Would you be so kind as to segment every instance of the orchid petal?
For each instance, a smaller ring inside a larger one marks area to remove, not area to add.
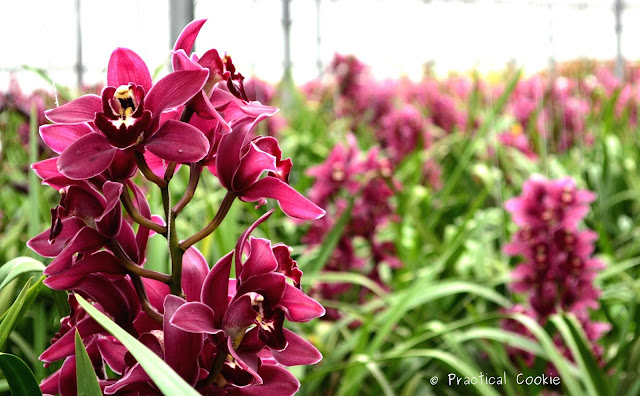
[[[199,93],[190,101],[189,105],[198,116],[207,120],[215,120],[220,123],[222,127],[220,133],[225,134],[230,132],[231,128],[225,120],[219,113],[211,104],[209,99],[203,90]]]
[[[242,271],[239,277],[240,281],[242,282],[254,275],[258,275],[271,272],[277,269],[278,265],[276,258],[273,253],[270,240],[260,238],[250,238],[249,242],[250,248],[250,254],[242,267]]]
[[[103,135],[96,133],[91,133],[80,138],[69,146],[64,151],[60,156],[57,163],[59,171],[65,176],[71,179],[80,180],[88,179],[98,175],[108,168],[114,157],[116,149],[111,146]]]
[[[134,231],[131,225],[121,216],[121,224],[120,231],[115,239],[122,247],[126,254],[136,263],[140,264],[142,263],[141,258],[138,254],[138,246],[136,242],[135,235]]]
[[[74,355],[75,351],[75,331],[68,331],[44,351],[38,358],[38,360],[49,363]],[[85,317],[76,324],[75,328],[83,339],[92,335],[104,332],[104,329],[90,317]]]
[[[31,167],[39,178],[43,180],[43,184],[47,179],[54,177],[64,177],[58,170],[57,165],[58,157],[53,158],[49,158],[35,163],[31,165]]]
[[[256,316],[256,312],[252,307],[252,297],[248,294],[244,294],[230,303],[223,320],[223,327],[226,335],[235,340],[239,335],[244,334],[245,330],[251,325],[254,324]]]
[[[124,48],[118,48],[113,51],[109,60],[107,75],[107,85],[113,87],[117,87],[134,83],[143,87],[146,93],[149,93],[152,86],[152,80],[147,66],[140,56],[130,49]]]
[[[71,266],[71,259],[73,255],[77,253],[86,254],[92,253],[98,250],[102,246],[105,241],[104,237],[92,228],[85,226],[77,233],[57,256],[47,267],[43,272],[46,275],[53,275],[61,272],[67,269]]]
[[[246,152],[241,159],[240,163],[232,181],[232,191],[240,191],[249,187],[256,182],[264,171],[269,171],[276,172],[276,157],[259,149],[253,142],[249,143],[247,154]]]
[[[153,113],[152,128],[153,129],[158,121],[160,115],[164,110],[184,104],[202,89],[207,79],[209,71],[205,69],[199,70],[184,70],[171,73],[160,80],[150,90],[145,98],[145,107]]]
[[[208,19],[201,19],[199,20],[195,20],[186,25],[178,37],[174,46],[174,51],[180,50],[180,49],[184,50],[187,54],[191,52],[197,36],[200,30],[204,24]]]
[[[113,394],[119,391],[124,390],[128,387],[135,386],[135,393],[139,394],[141,390],[148,391],[154,390],[148,383],[152,381],[138,362],[129,370],[115,383],[104,388],[104,394]],[[142,383],[147,385],[143,388],[139,387]]]
[[[272,353],[277,362],[285,366],[308,365],[318,363],[322,358],[321,353],[310,343],[293,332],[285,328],[283,331],[288,344],[284,350],[280,351],[272,350]]]
[[[163,178],[165,173],[168,162],[151,153],[148,149],[144,154],[145,161],[154,174],[159,177]],[[177,172],[178,167],[176,167]]]
[[[232,186],[233,177],[240,163],[240,154],[246,137],[254,124],[248,119],[234,125],[232,132],[222,136],[217,153],[216,160],[216,167],[217,175],[221,183],[225,188],[230,189]]]
[[[250,202],[254,201],[258,201],[262,198],[272,198],[277,200],[280,207],[284,213],[291,217],[304,220],[309,220],[318,219],[324,216],[325,211],[278,178],[269,176],[259,180],[250,187],[239,193],[241,200]]]
[[[123,150],[116,150],[116,153],[108,169],[109,174],[108,179],[113,180],[126,180],[133,177],[138,169],[134,157],[135,150],[134,146]]]
[[[214,312],[211,308],[204,304],[199,302],[188,302],[177,309],[170,321],[170,324],[184,331],[192,333],[215,334],[221,331],[221,329],[216,328],[214,324]]]
[[[55,123],[76,123],[89,122],[94,120],[95,114],[102,111],[102,101],[100,97],[96,95],[84,95],[61,106],[45,111],[45,116],[51,121]]]
[[[71,268],[49,277],[42,282],[51,289],[60,290],[69,290],[75,286],[89,274],[100,272],[100,273],[121,274],[125,274],[126,272],[117,259],[108,251],[101,251],[87,256],[73,264]]]
[[[258,369],[260,365],[260,358],[254,353],[242,353],[235,349],[233,340],[229,337],[227,340],[227,347],[229,350],[229,352],[243,370],[251,374],[255,379],[255,383],[262,384],[263,382],[262,378],[258,375]]]
[[[134,197],[134,204],[139,213],[146,218],[149,218],[153,220],[148,202],[144,194],[136,184],[132,180],[127,180],[127,186],[132,190]],[[146,251],[146,248],[150,234],[150,230],[143,226],[139,226],[136,236],[136,243],[138,247],[138,253],[139,261],[143,263]]]
[[[59,382],[61,371],[59,370],[52,374],[41,381],[40,385],[40,389],[43,395],[55,395],[59,393]]]
[[[54,152],[59,154],[65,150],[70,145],[81,137],[94,131],[85,123],[81,123],[79,124],[52,124],[39,126],[40,135],[42,139]]]
[[[98,217],[95,218],[97,231],[108,237],[113,237],[119,234],[121,228],[122,210],[120,203],[120,197],[122,192],[123,184],[110,181],[106,181],[103,186],[103,193],[106,200],[102,214]]]
[[[50,234],[50,230],[46,230],[36,236],[27,242],[27,246],[43,257],[55,257],[64,249],[68,241],[76,235],[85,225],[82,220],[74,217],[73,217],[62,220],[62,232],[50,243],[48,239]]]
[[[284,295],[279,305],[285,310],[286,318],[291,321],[296,322],[305,322],[315,318],[323,316],[326,312],[323,306],[300,290],[288,284],[287,283]]]
[[[200,70],[205,69],[197,63],[191,59],[183,49],[177,49],[172,52],[172,65],[174,71],[191,70]]]
[[[285,293],[287,286],[286,278],[283,274],[272,272],[253,276],[240,283],[238,288],[237,295],[243,295],[252,292],[258,292],[263,295],[265,299],[268,299],[271,306],[274,307],[280,303]]]
[[[253,122],[257,123],[263,119],[271,116],[278,112],[278,108],[263,105],[259,102],[255,101],[251,102],[246,102],[235,97],[234,95],[227,91],[216,87],[213,89],[210,100],[213,107],[220,110],[221,108],[226,120],[240,120],[245,118],[249,118]]]
[[[108,313],[112,317],[114,321],[120,325],[131,323],[137,313],[132,310],[126,291],[116,286],[115,282],[109,281],[106,277],[101,274],[94,273],[88,275],[78,284],[74,286],[74,291],[82,295],[87,296],[101,305],[104,309],[105,313]]]
[[[240,393],[244,396],[279,396],[294,395],[298,391],[300,384],[294,375],[284,368],[271,364],[264,364],[259,368],[258,373],[263,383],[261,384],[241,388]]]
[[[57,164],[59,157],[52,158],[37,162],[31,165],[31,167],[38,177],[42,179],[42,184],[48,185],[57,190],[59,190],[70,185],[78,185],[84,183],[84,181],[73,180],[66,177],[59,172]]]
[[[202,286],[200,301],[210,307],[213,311],[215,315],[214,323],[217,328],[221,328],[223,319],[228,305],[228,284],[233,252],[229,252],[218,261],[211,269],[206,277]]]
[[[112,370],[117,374],[122,374],[125,368],[124,356],[127,350],[114,336],[101,336],[97,338],[97,346],[102,357]]]
[[[179,121],[169,120],[146,142],[145,148],[155,155],[165,160],[186,163],[199,161],[208,153],[209,147],[209,142],[201,131],[190,125]]]
[[[143,283],[145,287],[150,304],[155,308],[161,313],[165,312],[164,311],[163,303],[170,290],[168,285],[162,282],[155,280],[147,278],[142,278]]]
[[[182,299],[173,295],[169,295],[165,298],[164,307],[164,319],[163,330],[164,336],[165,358],[166,363],[172,368],[187,382],[194,386],[197,381],[200,370],[198,362],[198,357],[203,345],[203,338],[202,334],[197,334],[184,331],[170,324],[171,318],[179,307],[186,302]]]
[[[186,250],[183,256],[182,277],[182,287],[188,302],[195,301],[199,301],[203,283],[209,271],[209,267],[204,256],[193,246]]]
[[[60,369],[59,386],[59,390],[60,396],[77,396],[77,386],[76,367],[76,363],[75,356],[69,356],[64,362]]]
[[[239,238],[235,248],[235,268],[236,274],[242,274],[242,255],[245,243],[248,237],[253,231],[257,226],[265,221],[274,213],[275,209],[271,209],[263,215],[244,231]]]

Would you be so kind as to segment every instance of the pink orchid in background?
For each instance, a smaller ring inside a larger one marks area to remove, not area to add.
[[[70,179],[87,179],[103,173],[115,160],[115,166],[127,168],[126,163],[133,163],[133,150],[147,150],[165,161],[192,162],[202,159],[208,151],[208,142],[203,134],[197,128],[162,116],[165,110],[184,104],[201,90],[208,77],[208,70],[186,70],[174,72],[153,84],[147,66],[137,54],[127,48],[118,48],[111,55],[107,75],[107,86],[103,89],[101,98],[95,95],[85,95],[66,104],[46,112],[46,117],[56,124],[41,127],[41,136],[50,147],[61,154],[57,164],[61,173]],[[122,176],[127,177],[131,175],[130,169]]]
[[[589,319],[588,309],[597,309],[600,292],[593,283],[597,272],[604,267],[604,262],[592,257],[597,234],[589,230],[579,230],[578,225],[588,212],[590,203],[595,200],[595,194],[589,191],[577,189],[574,181],[569,178],[548,180],[540,176],[534,176],[525,182],[521,196],[506,201],[505,208],[511,213],[513,221],[520,227],[513,237],[512,241],[503,248],[509,256],[521,256],[524,260],[512,272],[513,281],[511,287],[514,292],[528,296],[528,301],[531,309],[515,309],[529,314],[544,325],[550,315],[559,312],[570,312],[576,315],[587,333],[597,357],[601,356],[596,341],[608,330],[608,324],[593,322]],[[522,333],[522,328],[506,320],[503,326]],[[565,348],[566,355],[571,357],[569,350]],[[526,361],[531,362],[530,356]]]
[[[364,274],[382,287],[386,288],[380,277],[380,265],[386,265],[392,268],[401,268],[401,263],[396,255],[395,246],[389,241],[382,240],[380,234],[386,225],[396,220],[395,209],[391,201],[396,191],[401,190],[401,186],[393,177],[393,169],[391,163],[376,146],[366,154],[361,152],[353,135],[348,135],[346,144],[336,144],[324,163],[309,169],[308,173],[316,178],[309,195],[333,215],[314,222],[302,241],[312,246],[321,244],[325,237],[335,225],[335,221],[350,207],[347,199],[353,199],[349,220],[339,241],[323,270],[336,272],[356,271]],[[321,283],[312,290],[311,294],[330,299],[339,299],[349,291],[353,289],[353,285],[336,283],[327,284]],[[357,253],[354,244],[356,238],[363,240],[369,249],[369,254]],[[334,320],[340,317],[338,311],[329,309],[327,315],[327,319]],[[365,302],[368,296],[368,289],[361,289],[359,302]]]
[[[357,178],[363,169],[360,150],[359,150],[355,136],[350,133],[347,137],[347,144],[336,144],[328,155],[326,161],[307,170],[307,174],[315,178],[316,182],[308,195],[321,206],[326,207],[332,197],[334,197],[341,189],[345,189],[349,194],[355,194],[361,186]]]
[[[506,146],[513,147],[519,151],[527,157],[532,160],[536,160],[538,157],[534,151],[528,137],[524,133],[522,126],[519,124],[514,124],[509,131],[502,132],[497,136],[498,142]]]

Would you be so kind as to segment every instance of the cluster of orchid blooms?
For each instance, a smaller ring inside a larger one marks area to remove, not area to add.
[[[403,151],[402,142],[413,141],[421,135],[427,135],[423,143],[427,145],[445,134],[459,131],[471,134],[480,123],[482,115],[475,115],[476,119],[470,119],[467,111],[475,89],[477,102],[485,107],[492,105],[504,89],[503,85],[480,79],[476,81],[464,76],[451,76],[441,80],[429,75],[417,82],[404,79],[380,81],[372,78],[366,65],[352,55],[336,55],[329,68],[332,83],[323,85],[318,80],[301,87],[310,99],[333,101],[337,117],[348,117],[353,121],[351,128],[355,130],[364,125],[373,131],[381,146],[391,153]],[[547,152],[563,152],[575,146],[590,145],[594,140],[593,132],[588,129],[585,120],[589,115],[605,111],[609,101],[614,100],[615,117],[637,126],[640,97],[640,71],[629,69],[625,83],[614,77],[609,68],[596,67],[594,73],[582,78],[558,76],[553,78],[543,74],[535,74],[518,82],[508,99],[504,112],[514,118],[512,126],[496,135],[500,144],[515,148],[534,161],[543,149]],[[397,142],[389,141],[387,127],[381,120],[395,118],[406,124],[406,129],[412,128],[412,120],[402,121],[411,111],[422,115],[422,132]],[[430,169],[437,171],[427,179],[438,184],[438,168],[431,164]],[[541,136],[546,147],[535,146],[532,136]]]
[[[380,235],[382,228],[391,221],[396,220],[395,208],[390,200],[401,187],[392,177],[391,163],[374,148],[365,154],[358,147],[355,136],[350,134],[347,138],[348,145],[337,144],[330,153],[324,163],[309,169],[307,173],[315,178],[315,182],[309,193],[310,198],[328,211],[331,215],[314,222],[302,241],[311,246],[321,244],[325,237],[334,226],[336,220],[350,207],[349,218],[338,243],[323,271],[354,271],[364,274],[384,287],[380,274],[380,267],[384,262],[391,268],[399,268],[402,264],[396,256],[393,242],[381,240]],[[327,299],[337,300],[354,289],[352,284],[321,284],[311,292]],[[360,238],[368,248],[368,256],[364,257],[356,252],[354,245],[355,238]],[[327,314],[327,319],[338,319],[339,313],[335,310],[330,309]],[[358,296],[361,302],[367,298],[367,290],[363,288]]]
[[[592,284],[598,272],[605,264],[592,256],[597,235],[592,231],[579,229],[579,224],[589,211],[589,203],[595,199],[595,194],[589,191],[577,189],[573,180],[569,178],[549,180],[537,175],[525,182],[521,195],[506,202],[506,208],[519,228],[504,250],[509,256],[521,256],[523,260],[512,273],[513,281],[511,288],[514,292],[528,296],[528,307],[517,304],[509,310],[526,314],[544,325],[552,314],[563,312],[573,313],[581,324],[597,358],[601,358],[603,348],[595,343],[610,328],[609,324],[591,321],[588,310],[597,309],[600,291]],[[533,338],[532,334],[522,325],[512,320],[504,320],[503,327]],[[527,365],[533,365],[535,359],[534,355],[518,350],[510,350],[511,356],[521,358]],[[573,357],[557,334],[553,340],[569,359]]]
[[[106,85],[100,96],[86,95],[46,112],[47,118],[54,123],[40,127],[41,138],[58,156],[31,165],[40,178],[61,193],[60,205],[51,210],[52,227],[29,241],[28,245],[41,256],[54,258],[45,271],[45,284],[52,289],[69,291],[70,316],[63,318],[59,332],[39,358],[47,364],[64,359],[61,369],[40,383],[44,394],[76,395],[74,333],[80,333],[104,394],[160,394],[159,390],[128,351],[78,306],[75,295],[81,295],[159,356],[200,393],[210,395],[283,395],[296,393],[300,383],[284,366],[315,364],[322,358],[316,347],[283,326],[285,321],[304,322],[324,315],[325,309],[301,290],[299,270],[288,246],[251,236],[252,231],[272,214],[268,211],[239,237],[235,250],[222,257],[211,269],[194,244],[214,232],[235,200],[264,204],[267,198],[276,199],[284,213],[299,220],[319,219],[325,212],[287,184],[292,161],[283,158],[276,138],[253,135],[257,123],[273,115],[278,109],[247,99],[241,74],[237,72],[230,57],[211,49],[200,56],[190,53],[204,20],[189,23],[178,39],[171,56],[173,71],[154,84],[143,60],[130,49],[118,48],[110,55]],[[215,217],[201,230],[182,241],[176,233],[176,218],[192,198],[204,169],[213,173],[227,192]],[[171,263],[171,275],[144,268],[147,243],[153,232],[166,237]],[[142,188],[133,181],[138,171],[162,191],[164,218],[152,214]],[[171,199],[169,183],[180,165],[189,166],[189,184],[181,199]],[[106,365],[117,376],[107,375]],[[233,265],[236,279],[229,279]]]

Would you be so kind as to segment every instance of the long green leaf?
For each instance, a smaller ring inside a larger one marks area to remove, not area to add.
[[[561,333],[563,338],[571,350],[574,358],[581,367],[582,377],[589,385],[593,390],[596,395],[604,396],[613,395],[612,388],[608,382],[607,377],[604,372],[600,367],[593,355],[592,348],[585,335],[582,327],[575,316],[569,314],[564,317],[564,322],[560,316],[554,316],[551,320]]]
[[[510,316],[519,322],[527,328],[534,336],[538,341],[548,360],[555,366],[562,380],[561,383],[567,389],[569,394],[574,395],[584,395],[585,392],[574,377],[576,370],[574,365],[567,359],[560,354],[552,339],[545,331],[535,320],[528,316],[523,314],[514,314]]]
[[[44,264],[30,257],[17,257],[4,264],[0,269],[0,291],[11,281],[22,274],[30,272],[42,272],[45,268]]]
[[[76,299],[85,311],[105,329],[120,341],[134,357],[164,395],[199,396],[199,394],[168,365],[163,360],[106,316],[95,308],[79,295],[76,295]]]
[[[363,286],[369,289],[378,296],[383,298],[387,293],[386,291],[371,279],[359,273],[343,272],[323,272],[310,275],[305,273],[304,279],[302,279],[302,284],[312,284],[316,282],[331,283],[349,283]]]
[[[29,187],[28,194],[30,206],[29,215],[29,226],[28,228],[30,236],[35,236],[40,231],[40,190],[41,188],[38,177],[34,171],[30,171],[28,175],[28,185]],[[29,163],[33,164],[38,161],[40,145],[39,143],[38,128],[38,119],[37,108],[35,104],[32,104],[30,111],[29,138]],[[32,255],[37,256],[37,253],[31,252]]]
[[[9,385],[12,396],[33,396],[42,395],[38,384],[33,374],[27,365],[18,357],[10,354],[0,353],[0,369],[3,373]]]
[[[7,313],[3,320],[0,324],[0,350],[1,350],[18,319],[21,315],[21,311],[24,303],[27,296],[27,292],[31,283],[31,277],[24,286],[16,299],[12,305],[7,312]]]
[[[77,396],[102,396],[102,394],[93,365],[89,357],[78,331],[76,328],[75,337],[76,374],[77,384]]]

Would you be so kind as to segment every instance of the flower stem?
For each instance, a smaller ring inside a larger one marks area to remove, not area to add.
[[[107,245],[124,268],[132,274],[142,277],[157,280],[164,283],[169,283],[170,279],[169,275],[143,268],[136,264],[127,254],[116,240],[109,240]]]
[[[219,347],[215,358],[208,376],[202,381],[202,386],[207,386],[215,383],[219,376],[222,370],[227,354],[225,350]]]
[[[134,274],[130,274],[133,284],[140,301],[142,309],[146,313],[154,320],[160,323],[163,323],[163,317],[150,303],[143,283],[140,277]]]
[[[171,198],[168,184],[166,187],[161,188],[161,192],[166,219],[168,226],[168,232],[167,239],[172,271],[169,283],[171,294],[182,296],[182,287],[181,283],[182,273],[182,259],[184,251],[180,248],[176,230],[175,217],[171,208]]]
[[[190,175],[188,185],[186,190],[184,194],[180,200],[176,204],[172,209],[174,216],[177,216],[191,200],[193,197],[199,181],[199,179],[203,169],[202,165],[195,163],[190,164]]]
[[[124,188],[123,192],[121,196],[121,200],[123,204],[126,211],[133,220],[142,226],[154,231],[159,234],[166,236],[167,234],[167,228],[163,226],[152,221],[152,220],[145,217],[136,209],[131,199],[127,186],[123,184]]]
[[[151,181],[157,185],[161,188],[167,187],[167,182],[162,178],[156,175],[149,167],[142,153],[138,152],[139,151],[134,151],[134,153],[137,165],[140,170],[145,177],[146,178]]]
[[[236,197],[235,193],[231,191],[228,191],[224,198],[218,211],[213,219],[202,229],[194,234],[186,240],[181,243],[180,247],[183,251],[187,249],[194,244],[203,239],[217,229],[228,212]]]
[[[173,175],[174,175],[177,164],[176,162],[169,162],[165,171],[164,178],[165,181],[168,182],[172,179]]]

